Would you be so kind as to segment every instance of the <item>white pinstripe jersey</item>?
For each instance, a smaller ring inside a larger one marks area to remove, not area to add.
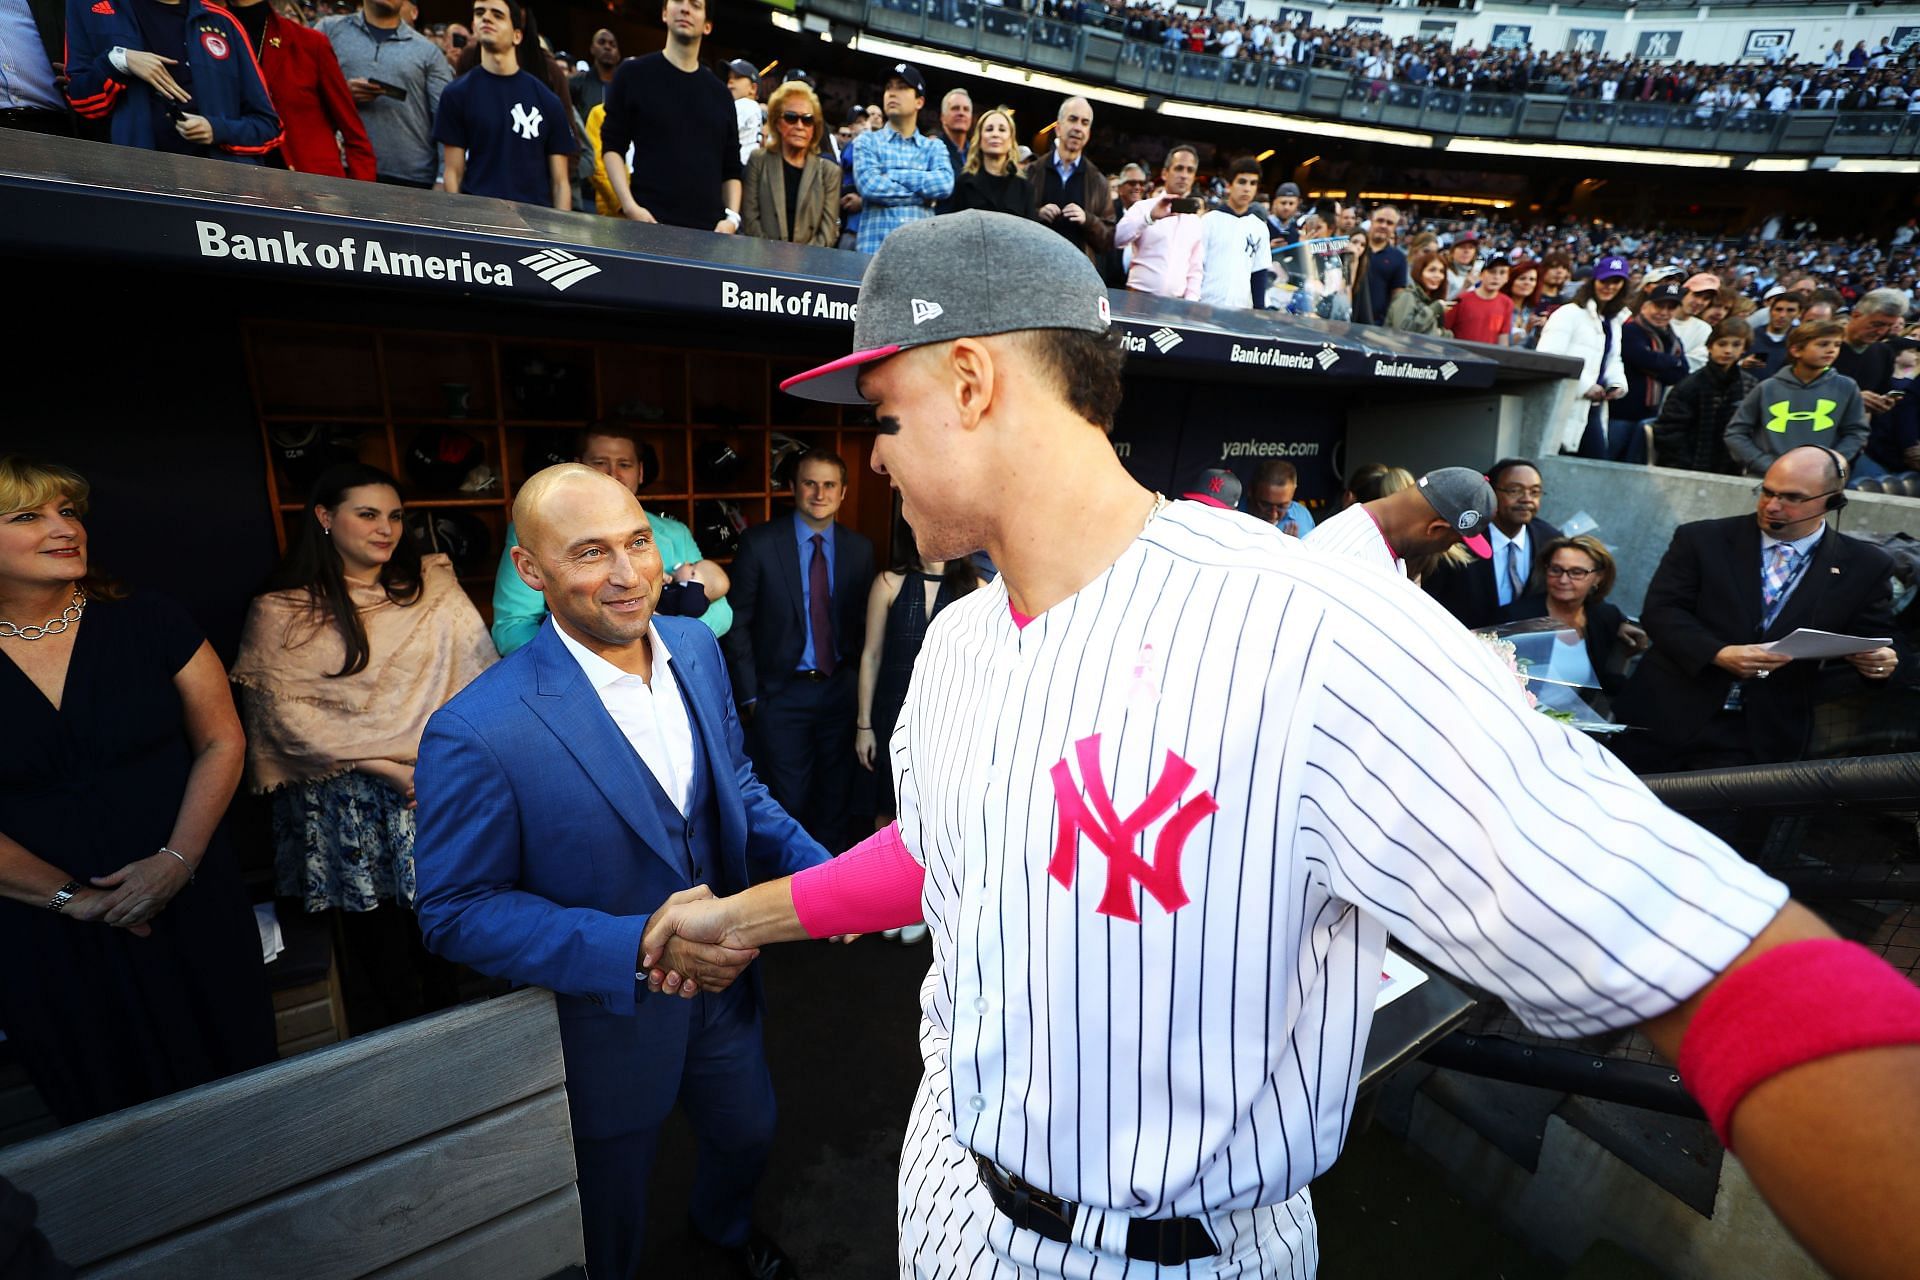
[[[1321,555],[1245,515],[1172,503],[1103,575],[1019,630],[1000,581],[957,601],[930,627],[891,746],[904,842],[923,866],[935,961],[923,990],[923,1046],[936,1087],[948,1076],[955,1138],[1056,1196],[1133,1216],[1180,1216],[1279,1203],[1331,1165],[1349,1121],[1387,930],[1450,972],[1501,995],[1538,1031],[1567,1036],[1630,1024],[1670,1009],[1727,965],[1784,904],[1786,890],[1659,802],[1597,744],[1524,707],[1513,684],[1444,610],[1372,566]]]
[[[1375,519],[1363,504],[1357,502],[1314,527],[1303,541],[1321,553],[1361,559],[1405,577],[1405,562],[1389,544]]]

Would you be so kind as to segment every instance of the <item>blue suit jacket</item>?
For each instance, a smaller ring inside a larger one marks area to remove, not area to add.
[[[599,1138],[659,1124],[678,1090],[658,1086],[678,1079],[694,1002],[646,992],[635,980],[640,943],[652,910],[690,883],[668,853],[668,834],[638,758],[547,619],[534,641],[485,672],[430,719],[416,766],[418,917],[429,949],[490,975],[552,989],[557,995],[576,1133]],[[712,632],[697,620],[661,616],[654,623],[672,653],[671,668],[698,730],[719,809],[717,894],[794,873],[829,856],[772,799],[747,760],[722,657]],[[758,1000],[758,975],[751,967],[744,978]]]

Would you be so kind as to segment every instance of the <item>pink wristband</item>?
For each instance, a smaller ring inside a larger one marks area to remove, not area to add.
[[[810,937],[819,938],[905,927],[923,921],[922,897],[925,872],[905,848],[897,824],[892,824],[833,859],[800,872],[793,876],[790,887],[797,920]]]
[[[1731,1149],[1730,1128],[1735,1110],[1754,1087],[1778,1074],[1816,1060],[1863,1049],[1920,1043],[1920,989],[1864,946],[1837,939],[1815,939],[1776,947],[1730,973],[1705,998],[1683,1037],[1678,1065],[1683,1080],[1705,1111],[1720,1141]]]

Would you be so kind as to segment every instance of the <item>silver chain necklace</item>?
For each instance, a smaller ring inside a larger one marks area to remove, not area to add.
[[[61,614],[43,625],[20,627],[8,622],[0,621],[0,638],[16,638],[26,641],[34,641],[64,632],[74,623],[80,620],[84,612],[86,598],[81,590],[76,588],[71,601]]]

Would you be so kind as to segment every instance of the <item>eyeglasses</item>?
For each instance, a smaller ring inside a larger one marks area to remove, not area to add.
[[[781,118],[786,124],[803,124],[811,127],[816,119],[812,114],[792,111],[783,111]]]
[[[1775,500],[1787,505],[1796,506],[1831,497],[1842,491],[1836,490],[1812,495],[1776,492],[1763,484],[1755,486],[1753,492],[1755,496],[1763,500]]]
[[[1549,565],[1546,570],[1547,576],[1551,578],[1562,577],[1570,579],[1576,582],[1582,581],[1597,572],[1593,569],[1560,565]]]
[[[1503,486],[1495,490],[1500,495],[1512,499],[1527,497],[1538,499],[1543,496],[1543,488],[1539,486],[1528,487],[1514,486]]]

